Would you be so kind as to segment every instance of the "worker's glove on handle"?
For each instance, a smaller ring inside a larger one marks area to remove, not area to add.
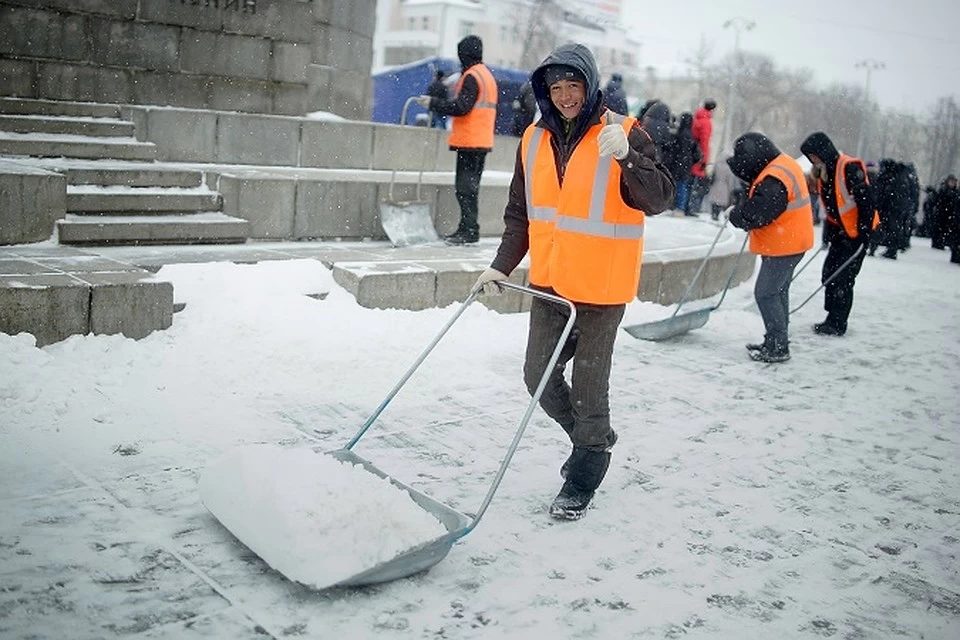
[[[626,157],[629,150],[629,146],[626,134],[621,125],[614,122],[608,111],[607,123],[601,130],[598,137],[599,147],[599,154],[602,156],[612,155],[616,159],[620,160]]]
[[[476,283],[473,288],[486,295],[497,295],[501,293],[502,289],[497,282],[506,280],[509,277],[496,269],[487,268],[478,278]]]

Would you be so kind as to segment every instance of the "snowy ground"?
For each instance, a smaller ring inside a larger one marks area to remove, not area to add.
[[[170,266],[162,270],[186,305],[170,329],[137,342],[119,337],[78,337],[38,350],[27,335],[0,337],[0,638],[532,638],[960,638],[960,269],[921,240],[897,261],[867,258],[846,338],[815,337],[809,327],[822,318],[819,296],[795,315],[790,363],[764,366],[749,360],[742,344],[763,334],[749,282],[733,291],[705,327],[669,343],[642,342],[620,334],[611,383],[613,416],[620,438],[609,474],[585,520],[555,523],[545,511],[561,482],[557,471],[567,452],[561,430],[536,411],[491,507],[478,526],[429,572],[380,586],[317,592],[287,581],[232,538],[199,502],[197,480],[204,466],[233,445],[263,442],[334,449],[345,444],[455,310],[375,311],[360,308],[317,261]],[[354,450],[406,483],[465,513],[477,510],[527,405],[519,376],[528,318],[471,306]],[[794,285],[795,304],[816,287],[821,257]],[[660,318],[670,310],[635,302],[630,320]]]

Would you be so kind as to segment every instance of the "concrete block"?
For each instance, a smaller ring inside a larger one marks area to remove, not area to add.
[[[149,105],[174,105],[187,108],[209,108],[210,98],[213,89],[212,80],[206,76],[136,70],[130,71],[132,102]]]
[[[90,40],[92,34],[89,32],[87,18],[80,15],[12,6],[0,6],[0,53],[33,58],[43,58],[70,61],[85,61],[90,59],[93,51]]]
[[[173,109],[149,109],[147,113],[146,138],[157,146],[158,160],[185,162],[212,162],[216,157],[217,133],[217,113],[205,110]]]
[[[66,176],[57,173],[29,167],[18,167],[10,163],[0,163],[0,244],[17,244],[42,241],[48,239],[52,235],[56,220],[63,217],[66,212]]]
[[[704,298],[712,296],[722,291],[728,280],[735,265],[737,259],[737,255],[726,255],[724,256],[714,256],[709,259],[702,275],[703,283],[701,294]],[[748,259],[745,255],[743,260]]]
[[[383,124],[373,124],[373,163],[371,168],[377,169],[406,170],[429,170],[435,163],[435,140],[429,128]]]
[[[88,333],[89,327],[89,312],[90,286],[66,274],[49,274],[45,275],[32,275],[0,276],[0,331],[12,335],[24,332],[34,335],[38,346],[43,346],[65,339],[71,335]]]
[[[676,303],[680,300],[694,276],[703,259],[694,260],[677,260],[664,263],[662,273],[657,303],[664,305],[671,305]],[[689,296],[689,300],[695,300],[702,297],[703,281],[702,276],[694,285]]]
[[[34,260],[29,260],[20,258],[6,257],[0,256],[0,275],[33,275],[54,273],[58,273],[59,271],[41,264]]]
[[[371,112],[372,98],[372,80],[368,72],[350,72],[320,64],[310,64],[307,69],[308,85],[307,112],[326,111],[353,120],[369,121]]]
[[[384,236],[379,224],[377,198],[377,184],[368,182],[349,182],[300,180],[297,186],[296,211],[293,234],[295,239],[318,238],[345,238],[356,239]]]
[[[86,274],[82,277],[91,285],[89,320],[91,332],[95,334],[121,334],[129,338],[140,339],[157,330],[167,329],[172,325],[173,307],[173,285],[169,282],[153,280],[149,272],[139,272]]]
[[[334,280],[346,290],[354,295],[361,306],[368,308],[385,309],[389,308],[419,310],[435,307],[436,271],[413,263],[337,263],[333,269]]]
[[[255,13],[244,10],[240,1],[241,9],[236,11],[223,11],[223,31],[261,36],[277,40],[304,43],[310,42],[313,21],[312,12],[312,3],[303,1],[295,2],[288,0],[257,0]]]
[[[307,113],[307,88],[305,84],[295,84],[274,82],[272,85],[272,112],[277,115],[283,115],[302,116]]]
[[[193,188],[201,186],[204,177],[202,172],[189,170],[177,170],[146,167],[142,168],[117,169],[109,168],[70,168],[66,170],[68,185],[113,185],[135,187],[174,187]]]
[[[371,123],[343,122],[328,120],[302,120],[300,166],[339,169],[367,169],[372,166],[374,127]]]
[[[481,185],[479,194],[478,213],[478,220],[481,237],[499,237],[504,230],[503,216],[508,197],[509,186]],[[444,235],[456,231],[460,218],[460,210],[451,176],[451,184],[438,186],[435,214],[435,223],[439,234]]]
[[[732,284],[731,286],[744,282],[750,279],[752,276],[756,267],[757,260],[757,256],[747,251],[741,260]]]
[[[456,152],[449,149],[448,141],[449,133],[446,131],[436,130],[438,135],[437,146],[437,158],[436,171],[455,171],[456,165]]]
[[[188,27],[210,31],[223,31],[223,12],[216,7],[210,7],[188,2],[140,2],[138,18],[145,22]]]
[[[193,29],[183,29],[182,50],[180,56],[180,70],[192,73],[264,80],[270,77],[271,65],[271,44],[269,40],[257,37],[206,32]]]
[[[179,27],[95,18],[90,18],[90,36],[93,42],[92,62],[101,65],[163,71],[181,71],[181,40]]]
[[[33,61],[12,59],[0,56],[0,84],[5,94],[16,96],[31,97],[35,96],[37,77],[37,64]]]
[[[132,272],[141,272],[142,270],[135,266],[115,260],[97,255],[79,255],[75,256],[38,256],[32,259],[35,263],[52,272],[66,272],[78,277],[82,274],[86,274],[102,272],[113,272],[117,273]]]
[[[228,111],[234,111],[258,113],[269,113],[273,99],[273,83],[265,81],[210,76],[206,76],[210,88],[207,108]]]
[[[307,67],[310,63],[310,49],[308,45],[304,44],[275,41],[272,48],[270,79],[283,82],[307,84]]]
[[[296,178],[275,176],[246,176],[242,177],[222,174],[219,183],[219,190],[223,197],[223,210],[225,214],[245,219],[250,223],[249,234],[251,238],[262,239],[289,239],[294,237],[294,224],[296,209]]]
[[[485,170],[494,171],[503,171],[513,173],[515,169],[517,149],[520,143],[520,138],[508,136],[499,135],[495,137],[493,151],[487,155],[485,162]]]
[[[358,34],[345,28],[329,24],[316,23],[312,40],[312,50],[311,61],[345,71],[361,72],[368,65],[372,55],[372,37]],[[365,73],[369,76],[369,68]]]
[[[224,163],[297,166],[298,162],[301,123],[299,119],[283,117],[245,114],[231,114],[223,113],[218,116],[217,131],[217,161]]]
[[[139,0],[17,0],[17,4],[45,9],[60,10],[64,13],[72,13],[95,14],[130,20],[136,19]]]
[[[656,260],[650,260],[644,259],[641,269],[640,283],[638,290],[637,298],[642,301],[659,302],[659,291],[663,269],[663,264]]]
[[[117,69],[41,61],[37,63],[37,84],[36,95],[57,100],[92,101],[126,103],[132,101],[131,71],[124,69]]]

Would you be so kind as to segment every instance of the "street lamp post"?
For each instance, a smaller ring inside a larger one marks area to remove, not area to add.
[[[723,106],[725,110],[725,122],[720,147],[721,151],[729,151],[728,144],[730,139],[737,80],[739,74],[740,56],[740,36],[742,31],[750,31],[757,25],[754,21],[738,16],[724,22],[723,29],[734,28],[735,35],[733,68],[728,84],[727,104]]]
[[[869,126],[867,110],[869,103],[869,98],[871,75],[872,71],[877,70],[881,70],[885,68],[885,63],[874,59],[868,58],[859,61],[855,63],[855,68],[866,70],[866,80],[858,139],[857,146],[857,157],[862,157],[866,140],[866,136]]]

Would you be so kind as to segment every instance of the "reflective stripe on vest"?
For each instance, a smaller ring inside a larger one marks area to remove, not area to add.
[[[814,244],[813,216],[807,184],[801,168],[795,160],[785,154],[780,154],[760,172],[750,187],[749,194],[751,198],[757,186],[768,177],[773,177],[782,183],[787,191],[787,205],[785,210],[770,223],[762,227],[750,230],[750,249],[754,254],[768,256],[783,256],[800,254],[810,249]]]
[[[549,130],[531,124],[525,132],[521,146],[530,247],[530,282],[536,285],[552,287],[558,294],[576,302],[599,304],[623,304],[636,298],[639,281],[643,243],[644,215],[641,210],[631,208],[622,200],[620,168],[610,156],[599,157],[598,135],[603,125],[595,124],[588,129],[568,159],[565,179],[561,185],[558,177],[555,156]],[[628,135],[636,119],[619,116],[615,120]]]
[[[482,63],[477,63],[463,73],[456,86],[456,91],[458,95],[467,76],[473,76],[478,85],[478,94],[473,107],[467,114],[452,117],[451,130],[448,139],[448,145],[455,148],[478,149],[492,149],[494,144],[498,90],[496,81],[489,69]]]

